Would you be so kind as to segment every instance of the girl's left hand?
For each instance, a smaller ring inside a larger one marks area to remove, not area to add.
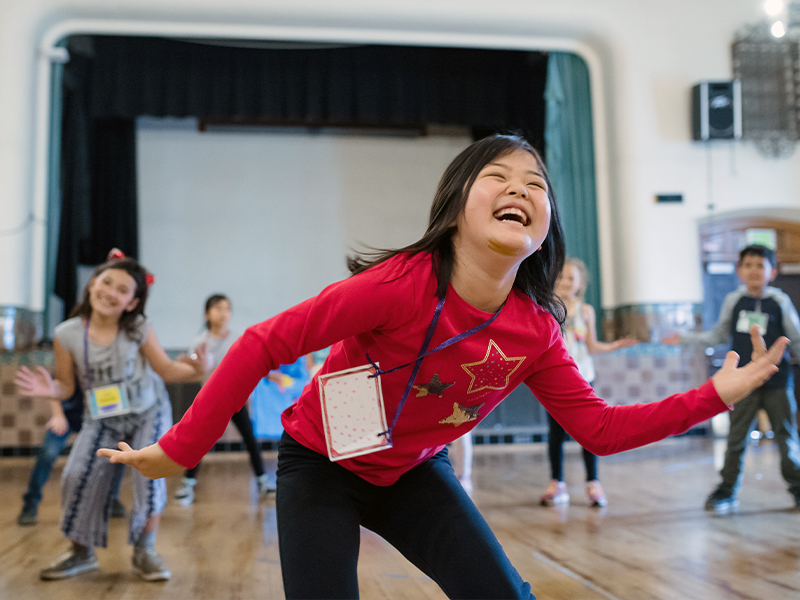
[[[765,383],[778,369],[777,365],[782,359],[789,340],[785,337],[779,337],[768,351],[766,345],[758,330],[758,326],[753,325],[750,330],[753,351],[751,362],[738,369],[739,355],[732,351],[728,352],[722,368],[712,377],[713,384],[719,396],[726,404],[730,406],[743,399],[751,392]]]

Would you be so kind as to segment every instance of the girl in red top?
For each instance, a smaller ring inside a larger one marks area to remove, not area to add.
[[[554,284],[564,262],[564,244],[555,199],[538,153],[520,137],[497,135],[476,142],[461,153],[445,171],[433,202],[428,231],[419,241],[405,248],[350,259],[352,277],[327,287],[319,295],[248,329],[229,351],[185,415],[158,443],[136,452],[120,442],[120,451],[102,449],[97,454],[130,465],[153,479],[175,474],[196,464],[222,434],[232,414],[242,406],[260,378],[279,365],[294,362],[299,356],[332,345],[328,359],[298,400],[281,417],[286,432],[279,448],[277,515],[284,590],[288,598],[357,598],[357,563],[361,525],[378,533],[439,584],[450,598],[532,598],[530,587],[512,566],[495,537],[453,473],[444,445],[467,433],[522,381],[581,445],[600,455],[621,451],[676,434],[724,410],[772,375],[786,344],[782,339],[750,365],[738,370],[733,353],[713,379],[697,389],[650,404],[610,407],[596,396],[567,353],[560,331],[564,318],[564,305],[554,297]],[[371,447],[341,442],[374,425],[374,412],[383,429],[366,437]],[[352,391],[338,397],[329,383],[346,380]],[[354,380],[340,372],[357,368],[365,379]]]

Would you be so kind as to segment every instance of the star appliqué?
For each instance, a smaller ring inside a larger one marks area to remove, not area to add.
[[[433,374],[430,382],[422,385],[414,385],[413,388],[417,390],[416,397],[423,397],[429,394],[434,394],[441,397],[446,389],[455,385],[455,382],[451,383],[443,383],[439,378],[438,374]]]
[[[453,402],[453,414],[440,421],[439,424],[451,424],[455,427],[458,427],[462,424],[467,422],[474,421],[481,415],[477,412],[485,404],[483,403],[473,406],[465,406],[455,402]]]
[[[471,379],[467,394],[474,393],[486,389],[501,390],[508,386],[510,377],[522,364],[526,357],[507,357],[493,340],[490,340],[486,355],[483,360],[477,362],[461,364],[462,368],[470,375]]]

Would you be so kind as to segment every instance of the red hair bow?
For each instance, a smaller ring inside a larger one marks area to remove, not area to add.
[[[108,254],[107,259],[108,261],[126,258],[125,254],[117,248],[112,248]],[[146,271],[144,272],[146,273],[145,278],[146,284],[148,288],[154,283],[156,279],[154,275]]]

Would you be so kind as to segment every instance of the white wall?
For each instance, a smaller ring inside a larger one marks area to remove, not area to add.
[[[229,129],[200,133],[195,129],[159,126],[159,120],[140,121],[137,136],[141,262],[158,277],[146,309],[162,344],[168,348],[186,347],[202,323],[202,307],[207,296],[219,292],[229,295],[234,305],[233,329],[239,331],[317,293],[326,285],[348,276],[344,258],[351,248],[370,246],[401,247],[418,240],[426,229],[431,200],[444,167],[470,142],[469,136],[416,138],[316,135]]]
[[[778,161],[762,158],[748,144],[708,147],[689,141],[689,89],[696,80],[730,78],[730,43],[736,31],[762,17],[761,0],[560,0],[498,0],[494,2],[342,0],[334,4],[320,0],[133,0],[110,3],[99,0],[43,0],[33,3],[0,0],[0,179],[0,230],[18,224],[31,210],[36,182],[33,157],[41,148],[34,143],[36,92],[34,44],[51,28],[70,19],[103,19],[118,25],[137,25],[143,34],[176,21],[185,29],[208,25],[281,30],[281,37],[319,35],[326,39],[366,39],[396,43],[446,39],[470,46],[491,38],[499,46],[525,39],[546,49],[579,43],[598,60],[592,67],[596,89],[603,89],[596,101],[605,103],[598,125],[609,136],[598,141],[599,182],[609,201],[602,207],[601,254],[605,306],[676,300],[701,300],[696,221],[709,215],[709,199],[718,213],[752,207],[795,208],[800,204],[800,154]],[[16,235],[0,235],[0,303],[37,308],[41,289],[27,276],[36,266],[36,250],[41,245],[30,235],[35,228]],[[683,192],[684,204],[665,206],[653,204],[654,193]],[[709,180],[714,190],[709,198]]]

